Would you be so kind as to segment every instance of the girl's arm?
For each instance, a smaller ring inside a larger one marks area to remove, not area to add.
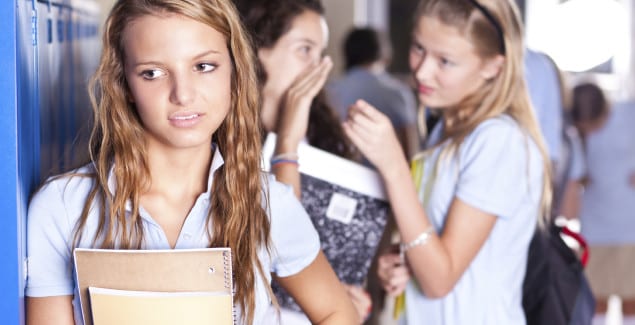
[[[360,324],[369,317],[372,311],[372,301],[370,295],[363,287],[355,285],[351,285],[343,284],[354,306],[358,316],[360,320]]]
[[[285,95],[280,104],[281,105],[276,128],[277,138],[276,147],[274,151],[274,157],[280,155],[285,156],[292,155],[296,155],[299,143],[305,138],[308,126],[309,115],[311,104],[314,98],[323,87],[327,77],[332,67],[332,62],[329,57],[325,57],[318,63],[308,67],[306,71],[298,76],[290,88],[286,91]],[[297,164],[289,163],[280,163],[271,166],[272,171],[275,175],[277,180],[293,187],[296,197],[301,199],[301,191],[300,176]]]
[[[344,124],[345,131],[352,141],[359,149],[375,166],[382,176],[403,243],[410,243],[432,226],[420,202],[410,172],[409,167],[389,121],[385,116],[363,101],[359,101],[350,108],[348,120]],[[489,235],[496,221],[496,217],[467,204],[455,197],[449,209],[443,234],[432,234],[425,245],[415,245],[407,252],[406,256],[413,275],[428,297],[442,297],[451,291],[480,249]]]
[[[276,281],[291,295],[309,318],[313,324],[344,324],[348,325],[361,323],[352,302],[345,289],[336,276],[322,252],[320,251],[314,261],[300,272],[294,275],[286,277],[275,277]]]
[[[581,198],[583,190],[583,186],[580,181],[576,180],[569,180],[565,185],[565,187],[559,209],[558,215],[566,217],[568,219],[576,219],[579,217],[579,213],[581,204]]]
[[[68,296],[34,297],[26,297],[26,324],[29,325],[52,324],[67,325],[74,325],[74,313],[72,303],[73,296],[68,295]]]

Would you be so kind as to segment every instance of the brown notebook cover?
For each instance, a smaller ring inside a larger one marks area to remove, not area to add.
[[[104,288],[119,290],[161,292],[213,292],[232,295],[232,282],[231,253],[229,248],[216,248],[181,250],[120,250],[86,249],[79,248],[74,251],[75,267],[84,321],[85,325],[93,325],[88,287]],[[233,319],[233,308],[227,308],[226,312]]]

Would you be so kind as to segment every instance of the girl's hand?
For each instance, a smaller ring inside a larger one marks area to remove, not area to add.
[[[372,310],[372,301],[369,294],[360,286],[350,285],[344,284],[349,296],[351,299],[359,316],[361,325],[370,315]]]
[[[332,60],[328,56],[323,58],[319,63],[310,65],[303,73],[301,73],[287,90],[281,101],[276,132],[278,136],[278,144],[286,147],[281,151],[288,152],[295,152],[299,143],[305,136],[307,131],[309,114],[311,104],[314,98],[324,86],[328,75],[333,65]]]
[[[391,122],[387,117],[372,106],[363,100],[358,100],[349,108],[347,120],[343,124],[344,131],[353,143],[368,160],[383,174],[392,169],[394,163],[403,161],[405,156],[396,135]]]
[[[382,286],[389,296],[395,297],[403,292],[410,278],[410,272],[402,258],[399,254],[391,253],[380,256],[378,263],[378,275]]]

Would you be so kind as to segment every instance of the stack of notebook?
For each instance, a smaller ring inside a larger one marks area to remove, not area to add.
[[[85,325],[180,324],[211,324],[230,325],[234,322],[232,286],[231,254],[229,248],[211,248],[187,250],[120,250],[76,249],[74,253],[76,272],[84,321]]]

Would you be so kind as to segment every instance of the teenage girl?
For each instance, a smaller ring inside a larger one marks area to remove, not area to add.
[[[521,303],[522,287],[529,243],[539,219],[548,209],[550,195],[549,166],[544,144],[529,102],[522,71],[523,35],[521,23],[513,0],[422,0],[416,12],[409,58],[421,104],[442,111],[442,120],[432,131],[427,140],[427,149],[412,161],[412,168],[407,162],[388,119],[365,102],[359,101],[350,108],[344,127],[347,135],[359,149],[378,169],[384,180],[401,239],[400,252],[381,256],[378,271],[383,286],[390,295],[403,297],[397,300],[397,314],[402,324],[525,324]]]
[[[247,30],[251,33],[253,45],[257,56],[262,97],[261,115],[264,129],[277,134],[277,141],[274,153],[275,160],[271,168],[277,180],[292,186],[296,196],[304,202],[313,199],[301,192],[301,185],[297,152],[298,146],[303,140],[313,146],[348,159],[356,159],[356,154],[344,133],[337,114],[327,103],[324,88],[327,77],[332,67],[332,62],[329,56],[322,56],[328,41],[328,28],[324,15],[324,9],[320,0],[234,0],[242,17]],[[365,319],[370,312],[371,304],[370,298],[362,288],[355,286],[346,286],[361,319]]]
[[[312,322],[323,324],[351,324],[358,319],[349,298],[320,250],[319,238],[308,217],[291,191],[261,173],[258,91],[250,47],[235,9],[229,0],[119,0],[114,6],[106,23],[101,61],[90,88],[94,111],[94,127],[90,141],[90,163],[76,170],[50,179],[35,195],[29,206],[28,233],[27,324],[82,324],[82,319],[72,261],[72,250],[77,247],[116,249],[176,249],[230,246],[232,250],[236,306],[239,324],[261,324],[272,298],[270,283],[272,274],[304,309]]]

